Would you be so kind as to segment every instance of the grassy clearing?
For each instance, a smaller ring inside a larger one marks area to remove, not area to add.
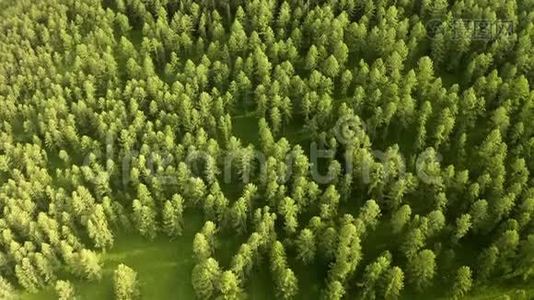
[[[113,249],[101,255],[104,266],[103,277],[100,282],[89,282],[72,278],[67,278],[74,284],[78,300],[114,299],[113,290],[113,272],[120,263],[128,265],[138,273],[138,278],[141,284],[141,293],[144,299],[196,299],[191,283],[191,273],[194,266],[192,241],[196,232],[200,231],[203,224],[202,216],[197,212],[187,215],[183,236],[170,241],[166,236],[160,236],[154,240],[150,241],[134,233],[124,233],[118,236]],[[266,300],[271,299],[274,294],[271,276],[267,265],[255,269],[245,289],[250,299]],[[216,253],[216,257],[224,269],[228,268],[232,257],[237,251],[241,243],[245,241],[244,237],[222,232]],[[20,295],[21,300],[51,300],[57,298],[53,287],[48,287],[34,294],[25,292]],[[307,278],[314,274],[303,269],[300,273]],[[309,299],[310,291],[304,291],[302,299]],[[315,283],[312,292],[318,292],[319,286]]]
[[[88,282],[69,278],[74,283],[79,299],[113,299],[113,291],[112,280],[113,272],[118,264],[123,263],[131,267],[138,272],[139,280],[141,284],[141,293],[145,299],[194,299],[194,293],[191,283],[191,271],[194,265],[192,249],[192,242],[194,234],[199,231],[203,223],[200,214],[192,214],[187,219],[183,236],[171,241],[163,235],[150,242],[137,234],[123,234],[118,237],[112,250],[103,254],[104,271],[102,280],[98,282]],[[35,294],[23,293],[21,299],[34,300],[57,299],[52,286]]]
[[[131,233],[125,233],[118,236],[115,245],[111,251],[102,254],[104,266],[103,279],[99,282],[90,282],[69,278],[75,286],[77,295],[79,300],[114,299],[112,278],[114,269],[122,262],[137,271],[141,285],[141,291],[144,299],[196,299],[191,283],[191,273],[194,263],[192,249],[192,241],[195,233],[201,229],[203,222],[200,213],[190,213],[187,218],[184,234],[175,240],[170,240],[163,235],[152,241],[147,240],[139,235]],[[294,270],[299,280],[299,292],[298,299],[317,299],[324,284],[322,277],[321,266],[317,265],[306,266],[291,260],[291,266]],[[517,286],[503,284],[499,286],[479,287],[465,299],[487,300],[500,299],[532,299],[534,295],[534,285],[530,286],[521,285]],[[255,268],[246,285],[245,290],[249,299],[256,300],[269,300],[274,298],[274,289],[267,259],[262,265]],[[222,232],[216,255],[222,267],[227,268],[234,254],[246,238]],[[424,294],[418,294],[407,291],[402,299],[447,299],[440,288],[436,288]],[[53,287],[49,287],[35,294],[25,293],[21,294],[21,300],[40,300],[57,299]],[[520,289],[524,290],[527,298],[523,298]]]

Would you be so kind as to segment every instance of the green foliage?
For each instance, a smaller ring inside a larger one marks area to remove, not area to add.
[[[183,199],[178,193],[172,196],[172,200],[168,200],[164,202],[162,213],[162,224],[164,232],[170,237],[181,236],[183,229]]]
[[[436,255],[430,250],[426,249],[419,252],[413,257],[409,261],[408,268],[410,277],[409,278],[412,283],[416,289],[421,290],[427,287],[431,284],[436,272]]]
[[[55,290],[59,299],[62,300],[69,300],[76,299],[75,294],[75,290],[71,282],[68,281],[58,280],[55,285]]]
[[[16,293],[14,288],[11,283],[4,278],[0,276],[0,298],[8,300],[17,299]]]
[[[387,274],[385,278],[385,282],[384,297],[386,299],[398,299],[404,287],[404,274],[401,268],[395,266],[390,269]]]
[[[534,145],[534,94],[531,90],[534,74],[531,1],[278,1],[159,1],[3,1],[0,9],[0,299],[17,293],[11,284],[30,292],[55,288],[61,298],[72,299],[74,287],[66,279],[98,281],[109,277],[100,259],[113,250],[121,233],[131,231],[151,241],[164,238],[177,241],[192,228],[187,216],[201,213],[204,226],[187,237],[187,259],[195,263],[190,279],[198,298],[245,299],[270,274],[276,298],[397,299],[403,297],[460,298],[476,291],[478,286],[522,281],[527,287],[534,272],[532,225],[534,213],[533,165]],[[140,296],[136,273],[122,264],[114,273],[117,298],[128,299]],[[438,272],[457,270],[455,276],[436,276]],[[180,262],[168,268],[184,268]]]
[[[75,267],[78,274],[83,277],[89,280],[100,280],[102,276],[102,268],[100,260],[98,254],[90,250],[82,249],[80,253],[76,255],[77,261]]]
[[[392,230],[396,233],[398,233],[402,231],[404,227],[409,221],[412,213],[411,209],[409,205],[405,204],[392,214],[391,220]]]
[[[222,298],[227,300],[234,299],[238,299],[242,296],[242,292],[239,281],[238,277],[231,271],[226,271],[222,273],[221,278],[219,284],[219,289],[222,295]]]
[[[306,264],[312,262],[315,256],[316,250],[315,237],[312,231],[306,228],[301,231],[297,240],[296,239],[297,247],[297,258]]]
[[[113,279],[115,299],[125,300],[136,299],[140,298],[139,284],[137,274],[134,270],[127,266],[123,264],[119,264],[114,272]]]
[[[213,296],[216,291],[217,282],[218,282],[221,271],[218,262],[212,258],[208,258],[203,261],[197,264],[194,268],[192,274],[192,281],[193,287],[198,298],[203,299],[207,299]],[[231,282],[228,284],[232,284]]]
[[[362,285],[363,286],[362,295],[362,299],[373,299],[377,298],[375,286],[379,280],[388,269],[391,262],[391,253],[386,253],[378,258],[376,261],[366,266],[364,273]]]
[[[456,227],[453,238],[453,241],[457,241],[456,242],[466,235],[470,228],[472,224],[471,221],[471,216],[468,214],[464,214],[458,218],[456,222]]]
[[[453,298],[457,299],[462,297],[471,290],[473,284],[472,279],[472,273],[469,267],[465,266],[463,266],[458,269],[456,276],[455,281],[453,288]]]

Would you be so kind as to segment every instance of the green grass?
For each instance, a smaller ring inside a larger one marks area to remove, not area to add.
[[[138,272],[138,278],[140,282],[143,299],[196,299],[191,283],[191,272],[195,263],[193,259],[192,244],[194,234],[200,230],[203,224],[202,215],[196,211],[187,216],[183,235],[173,240],[161,235],[152,242],[134,233],[123,233],[117,237],[114,247],[106,253],[101,254],[104,266],[103,279],[98,282],[90,282],[73,278],[68,278],[74,285],[79,300],[114,299],[112,275],[117,265],[121,263],[128,265]],[[299,294],[297,299],[316,299],[324,287],[323,267],[318,265],[305,266],[290,258],[290,265],[299,279]],[[248,299],[257,300],[269,300],[274,298],[274,287],[268,264],[268,259],[264,259],[263,264],[255,267],[245,286]],[[519,288],[525,290],[528,299],[534,298],[534,285],[529,286],[518,282],[518,286],[505,284],[488,287],[477,287],[466,299],[490,300],[503,298],[505,294],[513,299],[524,299],[517,296]],[[218,235],[219,241],[215,257],[223,269],[228,269],[231,262],[232,257],[247,237],[223,232]],[[447,299],[443,290],[436,286],[424,294],[416,294],[408,290],[403,295],[403,299]],[[53,287],[48,287],[35,294],[27,293],[21,294],[21,300],[40,300],[57,299]]]
[[[534,285],[532,282],[531,285],[519,284],[515,287],[505,286],[490,286],[480,287],[475,290],[470,297],[471,300],[497,300],[506,299],[505,296],[511,297],[507,299],[519,300],[534,299]]]
[[[233,131],[234,135],[240,139],[244,144],[251,144],[255,147],[260,147],[258,132],[259,132],[258,125],[258,119],[253,111],[248,113],[232,117],[233,126]]]
[[[187,215],[183,235],[173,240],[161,235],[152,241],[146,239],[135,233],[124,233],[117,236],[114,247],[106,253],[101,254],[104,268],[103,277],[99,282],[89,282],[71,277],[58,279],[68,279],[74,284],[78,300],[101,300],[114,299],[113,288],[113,273],[117,266],[122,263],[134,269],[138,274],[138,279],[141,285],[141,292],[143,299],[196,299],[191,282],[191,273],[195,263],[192,250],[192,244],[195,233],[200,231],[203,224],[203,219],[201,213],[195,212]],[[252,275],[246,283],[245,289],[250,299],[271,299],[274,292],[270,273],[267,265],[257,267]],[[238,251],[240,244],[246,241],[246,237],[224,233],[218,235],[219,241],[215,256],[223,269],[228,269],[233,255]],[[33,294],[25,292],[20,295],[20,300],[48,300],[57,299],[53,285]]]
[[[102,281],[96,282],[88,282],[71,278],[66,278],[73,282],[79,299],[114,299],[112,281],[113,272],[119,263],[123,263],[131,267],[138,272],[138,278],[141,284],[141,292],[144,299],[194,299],[194,293],[191,283],[191,273],[194,263],[192,249],[192,241],[195,233],[199,231],[203,223],[200,214],[192,214],[188,216],[183,236],[171,240],[162,235],[151,242],[136,234],[123,234],[117,237],[114,247],[106,253],[102,254],[104,269]],[[21,299],[36,300],[57,299],[53,287],[49,287],[35,294],[23,293]]]

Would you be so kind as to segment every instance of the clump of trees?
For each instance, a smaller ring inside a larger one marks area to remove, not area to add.
[[[122,231],[131,230],[150,240],[160,237],[176,239],[189,230],[188,215],[202,214],[204,227],[191,238],[195,264],[190,279],[198,298],[245,298],[246,283],[258,268],[269,268],[277,298],[291,299],[308,292],[298,272],[300,266],[325,275],[320,289],[325,298],[399,299],[404,290],[423,294],[430,289],[443,286],[443,295],[461,299],[483,284],[506,281],[529,281],[534,273],[534,192],[532,176],[534,169],[534,94],[530,86],[534,78],[532,4],[528,1],[396,1],[191,1],[187,2],[124,0],[84,2],[51,0],[35,2],[10,1],[0,13],[0,204],[0,298],[11,298],[15,286],[33,292],[54,284],[60,298],[73,298],[74,288],[63,276],[95,281],[103,280],[101,254],[111,249]],[[134,270],[120,264],[114,274],[115,293],[120,300],[139,297],[138,279]],[[220,238],[229,234],[238,235],[241,241],[229,263],[219,263]],[[514,30],[485,30],[478,28],[481,19],[499,29],[507,25]],[[479,253],[471,262],[461,258],[467,248]]]

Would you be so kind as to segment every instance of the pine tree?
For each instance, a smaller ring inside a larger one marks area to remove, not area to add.
[[[404,274],[401,268],[395,266],[391,268],[388,272],[386,276],[385,283],[384,295],[384,299],[399,299],[402,291],[404,287]]]
[[[461,266],[457,271],[452,293],[454,299],[459,299],[465,296],[465,294],[469,292],[471,289],[473,284],[472,279],[472,274],[470,268],[466,266]]]
[[[199,299],[208,299],[215,295],[216,289],[216,284],[219,279],[221,272],[218,262],[211,257],[199,263],[193,268],[192,277],[192,284],[196,294]]]
[[[88,280],[93,281],[99,281],[102,277],[102,267],[100,259],[97,253],[86,249],[82,249],[77,255],[76,268],[76,272],[79,276],[83,277]]]
[[[334,281],[328,282],[324,297],[325,299],[340,300],[342,299],[346,292],[343,286],[339,281],[335,280]]]
[[[137,274],[134,270],[127,266],[123,264],[119,264],[114,272],[113,277],[114,293],[116,299],[125,300],[129,300],[138,299],[140,296],[139,284],[138,281]]]
[[[242,293],[239,280],[237,276],[231,271],[226,271],[222,273],[219,283],[219,289],[222,295],[222,299],[229,300],[234,300],[241,299]]]
[[[176,227],[177,227],[176,220],[174,213],[174,208],[172,204],[168,199],[164,204],[162,214],[163,231],[170,237],[174,236]]]
[[[240,232],[245,232],[247,228],[248,213],[248,207],[246,199],[241,196],[233,205],[230,211],[230,221],[234,229]]]
[[[306,264],[312,262],[315,256],[316,249],[315,242],[315,237],[313,233],[310,229],[304,228],[300,233],[298,238],[296,242],[297,244],[297,258]]]
[[[334,56],[330,55],[324,62],[321,69],[323,73],[327,76],[331,78],[335,78],[338,74],[340,71],[340,67],[338,62]]]
[[[381,212],[380,208],[376,202],[375,200],[368,200],[361,209],[357,219],[359,219],[367,226],[371,228],[373,228],[377,225],[379,221],[378,219],[380,216]]]
[[[104,210],[101,204],[94,205],[94,210],[90,218],[87,222],[87,231],[90,238],[94,241],[95,247],[100,248],[112,248],[114,240],[113,234],[109,227],[106,215],[105,216]]]
[[[55,285],[55,290],[57,294],[59,300],[71,300],[76,299],[75,295],[75,291],[73,285],[68,281],[58,280]]]
[[[412,228],[407,234],[404,240],[401,245],[401,250],[408,259],[416,255],[417,252],[424,246],[425,242],[425,236],[423,232],[420,228]]]
[[[317,65],[318,55],[318,51],[314,44],[312,45],[308,51],[308,52],[305,59],[305,68],[308,70],[313,70],[315,69]]]
[[[291,234],[295,233],[295,232],[298,227],[298,217],[297,219],[298,211],[298,207],[293,199],[289,197],[285,197],[281,202],[280,200],[279,209],[279,214],[283,217],[284,221],[284,229],[287,234]]]
[[[205,260],[211,257],[212,252],[212,248],[210,245],[208,238],[202,233],[196,233],[193,242],[193,251],[195,259],[200,262]]]
[[[239,21],[240,20],[235,20],[232,25],[231,28],[230,36],[228,42],[229,50],[233,53],[238,53],[246,49],[247,44],[246,39],[247,41],[247,37],[242,25]]]
[[[0,297],[1,299],[12,300],[17,299],[16,293],[14,288],[11,283],[4,278],[5,277],[0,276]]]
[[[424,249],[411,258],[408,262],[409,275],[410,275],[409,279],[417,290],[421,291],[428,287],[431,284],[436,272],[436,257],[434,253],[430,250]]]
[[[404,204],[406,205],[401,206],[398,210],[394,212],[391,218],[391,222],[392,228],[394,233],[398,233],[402,231],[404,227],[410,220],[411,214],[412,212],[410,207],[408,204]]]
[[[15,265],[15,275],[20,285],[25,289],[31,292],[37,292],[39,288],[43,286],[43,281],[39,278],[34,266],[32,265],[31,261],[27,258],[23,258],[20,264]]]
[[[335,280],[344,281],[348,275],[355,271],[362,257],[361,241],[356,226],[350,223],[343,225],[340,231],[338,244],[335,255],[335,262],[330,269],[329,278]]]
[[[135,199],[132,204],[133,210],[133,220],[136,228],[140,234],[149,239],[154,239],[156,236],[156,212],[149,206],[143,205],[141,201],[137,199]]]
[[[278,297],[282,299],[293,299],[297,295],[298,289],[298,281],[296,276],[293,271],[289,268],[285,268],[279,275],[277,288]]]
[[[391,253],[385,253],[384,255],[380,256],[377,260],[370,264],[365,267],[362,284],[363,288],[361,294],[362,299],[373,299],[377,298],[377,293],[376,286],[379,280],[383,275],[389,268],[391,261]]]
[[[453,238],[453,241],[457,242],[463,237],[467,234],[472,224],[471,221],[471,216],[468,214],[462,214],[456,221],[456,227]]]

